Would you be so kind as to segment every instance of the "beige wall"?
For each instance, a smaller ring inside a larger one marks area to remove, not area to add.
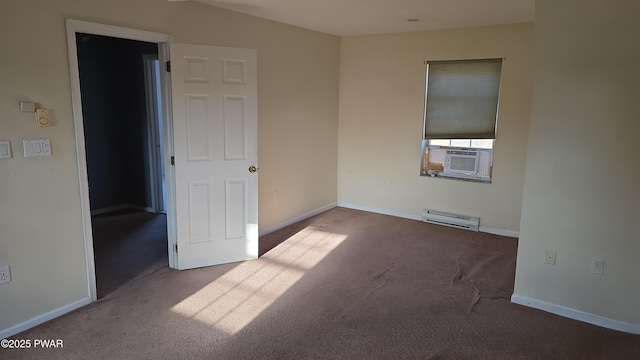
[[[165,0],[145,0],[89,1],[7,0],[0,3],[0,139],[12,141],[13,159],[0,160],[0,264],[11,265],[13,281],[0,287],[0,331],[44,313],[87,297],[87,291],[78,181],[67,57],[65,17],[171,34],[176,42],[254,48],[258,49],[260,198],[260,228],[265,229],[336,201],[339,61],[339,38],[190,2],[169,2]],[[17,103],[22,100],[34,101],[55,112],[55,126],[48,128],[36,128],[32,114],[19,112]],[[21,140],[31,138],[51,138],[53,157],[22,159]],[[274,200],[273,191],[280,189],[280,199]]]
[[[513,25],[342,38],[341,50],[338,198],[340,203],[417,216],[426,208],[481,217],[481,226],[519,232],[521,202],[530,114],[533,72],[533,23]],[[419,176],[422,138],[425,70],[424,60],[494,58],[505,57],[503,65],[497,141],[495,142],[493,184],[483,184]],[[392,183],[391,189],[386,188],[388,180]]]
[[[615,320],[637,325],[640,332],[640,273],[638,225],[640,221],[640,162],[637,157],[640,107],[638,85],[640,81],[640,49],[638,45],[640,3],[636,1],[569,0],[565,1],[536,0],[536,39],[537,59],[532,121],[529,142],[520,239],[516,274],[515,295],[529,297]],[[590,274],[591,258],[604,258],[604,275]],[[557,250],[557,264],[552,266],[544,264],[544,250]]]

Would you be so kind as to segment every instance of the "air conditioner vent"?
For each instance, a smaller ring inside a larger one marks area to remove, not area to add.
[[[467,171],[473,172],[476,168],[476,162],[475,158],[459,156],[451,156],[451,163],[450,167],[452,170]]]
[[[476,176],[478,171],[478,151],[454,150],[447,150],[445,156],[444,173],[464,174],[470,176]]]

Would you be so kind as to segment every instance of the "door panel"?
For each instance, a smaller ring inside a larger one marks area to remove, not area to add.
[[[246,153],[246,134],[245,136],[246,123],[244,111],[245,105],[245,97],[235,96],[225,96],[223,105],[224,113],[224,140],[225,160],[243,160],[247,158]]]
[[[258,181],[257,172],[250,172],[249,168],[257,165],[257,59],[255,50],[183,44],[171,44],[171,70],[176,196],[176,227],[178,250],[178,270],[258,258]]]
[[[187,161],[207,161],[211,160],[210,132],[209,119],[210,105],[209,96],[205,95],[201,95],[185,94],[186,106],[186,134],[187,156]]]
[[[226,206],[225,210],[226,226],[226,230],[225,239],[240,239],[246,237],[246,225],[247,203],[247,193],[246,188],[247,182],[243,179],[239,179],[235,180],[226,180]]]

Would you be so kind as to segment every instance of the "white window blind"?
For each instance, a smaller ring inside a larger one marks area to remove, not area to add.
[[[425,107],[425,139],[495,139],[495,134],[502,59],[485,59],[483,60],[443,61],[434,61],[428,62]]]

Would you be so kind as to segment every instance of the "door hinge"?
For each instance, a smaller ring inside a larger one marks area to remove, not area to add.
[[[170,61],[166,61],[165,66],[167,72],[171,72],[171,63]]]
[[[170,164],[173,166],[175,166],[175,158],[176,157],[172,156],[170,158]]]
[[[178,244],[176,244],[178,243],[174,244],[174,248],[176,253],[178,253]]]

